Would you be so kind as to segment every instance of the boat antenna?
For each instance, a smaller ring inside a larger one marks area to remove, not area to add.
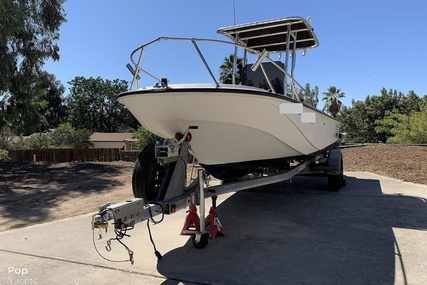
[[[233,0],[233,13],[234,27],[236,24],[236,17],[235,4],[235,0]]]

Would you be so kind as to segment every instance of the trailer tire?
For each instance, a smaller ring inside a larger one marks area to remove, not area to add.
[[[341,156],[340,169],[340,170],[339,174],[335,175],[328,175],[328,182],[329,190],[333,192],[336,192],[340,190],[342,186],[345,186],[345,182],[343,172],[343,161]]]
[[[135,198],[143,198],[146,203],[150,201],[155,201],[159,192],[165,177],[167,167],[159,164],[155,156],[155,143],[151,143],[142,150],[137,159],[135,163],[132,178],[132,186],[133,194]]]
[[[196,235],[197,234],[193,235],[192,239],[194,247],[201,249],[207,246],[209,239],[209,233],[203,233],[202,235],[201,233],[200,241],[198,242],[196,242]]]
[[[329,190],[333,192],[335,192],[339,191],[342,185],[342,174],[338,174],[340,175],[328,175],[328,182]]]

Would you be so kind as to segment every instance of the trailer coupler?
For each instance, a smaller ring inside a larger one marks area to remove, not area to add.
[[[160,260],[162,256],[156,247],[152,237],[150,226],[150,221],[154,224],[160,223],[164,217],[164,206],[155,202],[144,206],[144,199],[136,198],[118,204],[112,205],[109,203],[102,205],[99,209],[98,213],[92,216],[93,244],[98,254],[105,260],[113,262],[130,262],[133,266],[134,260],[134,253],[122,240],[126,237],[130,237],[128,232],[134,229],[135,224],[140,221],[147,220],[147,226],[150,240],[153,245],[155,256]],[[129,259],[125,260],[112,260],[107,258],[101,254],[96,246],[95,239],[95,229],[98,229],[98,239],[102,239],[102,229],[107,233],[109,222],[109,220],[113,220],[115,237],[108,239],[105,248],[109,253],[112,249],[112,242],[116,241],[126,249]],[[154,220],[154,216],[159,214],[163,216],[158,220]]]

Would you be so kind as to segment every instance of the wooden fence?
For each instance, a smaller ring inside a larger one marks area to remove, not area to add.
[[[140,151],[124,151],[118,148],[91,148],[87,149],[38,149],[16,150],[9,150],[9,156],[12,162],[34,162],[38,161],[61,162],[67,162],[76,161],[80,162],[93,161],[103,162],[122,161],[135,161]]]

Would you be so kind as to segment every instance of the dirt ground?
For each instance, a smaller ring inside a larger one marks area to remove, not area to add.
[[[131,183],[133,163],[129,162],[94,163],[21,163],[1,162],[0,167],[0,231],[2,231],[74,216],[83,214],[96,212],[99,206],[107,202],[117,203],[133,197]],[[361,147],[347,148],[343,149],[345,171],[367,171],[415,183],[427,184],[427,146],[370,145]]]
[[[427,146],[387,145],[367,145],[367,146],[347,148],[343,148],[344,167],[346,171],[361,171],[374,173],[409,182],[423,184],[427,184]]]
[[[98,207],[107,202],[116,203],[133,197],[131,183],[133,167],[133,162],[87,163],[50,163],[46,162],[32,163],[20,163],[2,162],[0,166],[0,231],[36,224],[97,211]]]

